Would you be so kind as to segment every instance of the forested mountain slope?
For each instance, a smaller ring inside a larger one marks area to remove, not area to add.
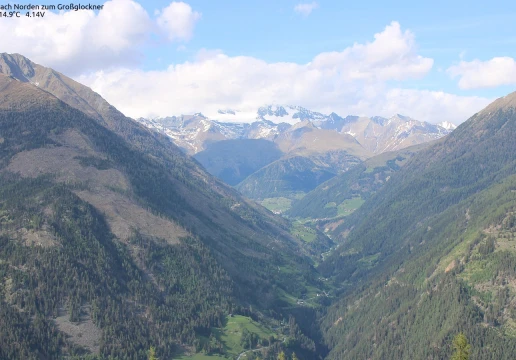
[[[368,159],[362,163],[356,165],[346,172],[320,185],[299,200],[293,202],[292,207],[285,215],[313,220],[329,220],[335,222],[349,215],[358,208],[388,181],[393,173],[398,171],[414,154],[430,145],[430,142],[395,151],[381,154]]]
[[[354,218],[354,228],[347,228],[345,224],[336,230],[343,244],[319,268],[327,276],[334,275],[342,289],[342,299],[330,308],[322,323],[327,343],[332,349],[328,359],[445,359],[449,357],[452,336],[463,330],[472,344],[472,359],[512,359],[516,350],[516,231],[515,222],[516,198],[516,92],[498,100],[469,119],[443,140],[413,156],[401,170],[393,175],[387,184],[350,216]]]
[[[283,315],[289,305],[285,296],[302,296],[308,286],[318,286],[317,275],[306,256],[301,241],[289,235],[289,223],[246,201],[235,192],[213,178],[163,136],[155,134],[126,118],[92,117],[67,105],[40,87],[0,74],[0,324],[0,358],[49,359],[76,354],[95,353],[103,358],[132,359],[144,358],[150,346],[155,346],[160,357],[170,358],[184,346],[202,347],[199,335],[210,336],[213,326],[221,326],[228,313],[249,312],[249,304],[267,316]]]

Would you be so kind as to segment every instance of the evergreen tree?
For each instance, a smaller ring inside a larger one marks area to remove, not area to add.
[[[469,344],[467,339],[463,333],[458,333],[455,337],[453,341],[454,354],[452,355],[451,360],[467,360],[469,359],[470,349],[470,344]]]
[[[148,360],[158,360],[158,359],[155,354],[155,348],[152,346],[151,346],[148,352]]]

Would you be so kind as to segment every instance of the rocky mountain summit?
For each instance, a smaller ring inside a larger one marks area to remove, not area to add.
[[[193,154],[205,150],[209,143],[226,140],[239,139],[264,139],[273,141],[287,132],[294,126],[298,128],[303,126],[332,131],[341,134],[348,134],[355,138],[362,146],[373,154],[397,150],[414,145],[437,139],[450,133],[456,126],[449,122],[434,124],[417,120],[398,114],[388,118],[377,116],[370,117],[352,116],[342,117],[333,112],[327,115],[297,106],[265,105],[257,109],[255,121],[250,123],[239,121],[239,112],[231,109],[219,110],[218,114],[225,120],[211,119],[200,113],[194,114],[152,119],[141,118],[137,120],[148,127],[168,135],[174,142],[188,153]]]

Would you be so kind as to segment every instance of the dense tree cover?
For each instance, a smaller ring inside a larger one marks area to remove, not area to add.
[[[237,186],[237,189],[246,196],[253,199],[259,199],[282,196],[288,197],[297,192],[307,192],[313,189],[321,183],[335,176],[335,172],[327,167],[317,166],[311,159],[300,156],[295,156],[278,160],[262,168],[248,177]]]
[[[89,318],[101,333],[99,358],[144,359],[150,346],[155,346],[157,358],[168,358],[177,353],[178,345],[196,346],[200,336],[210,337],[214,327],[220,327],[227,313],[259,314],[281,318],[289,313],[283,293],[301,297],[307,286],[319,286],[318,275],[298,243],[288,235],[288,224],[249,204],[235,193],[209,177],[181,154],[166,153],[160,142],[152,143],[147,133],[127,129],[119,122],[121,136],[110,131],[92,119],[60,102],[54,100],[19,109],[0,110],[0,170],[4,169],[19,152],[42,148],[67,148],[60,140],[70,128],[82,135],[99,156],[78,156],[74,158],[82,167],[102,170],[117,169],[131,182],[128,190],[112,189],[154,215],[174,220],[191,234],[172,246],[164,239],[147,236],[135,229],[130,239],[122,242],[112,234],[104,214],[77,196],[76,191],[95,191],[96,185],[78,179],[59,183],[56,174],[50,174],[31,179],[3,172],[0,179],[0,323],[7,324],[0,331],[0,358],[51,359],[60,355],[90,358],[86,350],[75,345],[62,333],[54,319],[66,312],[71,323]],[[28,233],[38,233],[47,243],[42,245],[29,241]],[[130,144],[123,138],[133,139]]]
[[[14,308],[2,300],[0,303],[0,320],[2,324],[0,328],[0,359],[35,359],[45,358],[49,359],[55,356],[65,349],[72,353],[79,349],[74,349],[73,345],[67,343],[65,335],[58,332],[56,328],[43,317],[39,316],[33,319],[28,314],[18,311]]]
[[[249,330],[245,329],[244,329],[242,333],[241,342],[242,347],[245,349],[253,349],[257,345],[259,341],[259,337],[257,334],[249,332]]]
[[[453,343],[454,352],[451,358],[451,360],[468,360],[469,358],[470,349],[471,347],[467,340],[467,339],[464,334],[460,333],[454,338]]]
[[[3,294],[9,305],[5,311],[16,312],[19,319],[14,324],[29,322],[33,329],[25,334],[18,334],[20,340],[29,341],[53,334],[47,346],[53,346],[49,352],[54,353],[65,342],[49,319],[59,315],[61,308],[67,308],[71,322],[80,321],[84,306],[91,306],[91,319],[102,331],[101,355],[112,355],[118,358],[137,358],[142,356],[152,343],[157,343],[159,353],[169,356],[175,352],[174,342],[194,344],[197,332],[207,331],[214,326],[219,326],[231,303],[232,283],[225,271],[219,266],[202,243],[190,238],[178,246],[171,246],[136,235],[128,246],[115,241],[101,215],[63,186],[52,184],[44,180],[22,180],[18,182],[9,179],[8,184],[2,183],[1,189],[2,231],[23,228],[38,230],[46,228],[59,241],[56,246],[48,248],[28,247],[5,235],[0,238],[1,276],[10,284]],[[139,252],[137,256],[145,265],[142,270],[128,251],[130,247],[136,247]],[[5,325],[13,322],[13,316],[6,312],[2,320]],[[2,348],[8,351],[15,342],[10,342],[8,337]],[[51,215],[45,216],[41,209],[50,209]],[[32,353],[45,356],[43,349]],[[16,333],[10,326],[3,331]],[[22,346],[24,352],[31,348]]]
[[[380,253],[381,259],[407,246],[414,232],[421,231],[424,221],[443,212],[448,208],[503,179],[516,171],[516,147],[513,141],[516,131],[513,110],[488,115],[489,119],[479,119],[475,117],[461,126],[446,138],[444,142],[435,145],[410,160],[403,170],[393,175],[388,185],[349,217],[356,227],[346,240],[346,245],[328,261],[329,267],[348,267],[348,258],[360,257]],[[503,129],[491,129],[491,121],[504,123]],[[346,224],[335,230],[339,233],[345,230]],[[353,270],[346,270],[346,276]]]
[[[361,293],[362,298],[348,298],[346,302],[341,302],[338,309],[331,309],[325,323],[329,344],[332,349],[328,359],[363,359],[367,358],[378,359],[388,358],[403,359],[448,359],[453,351],[450,346],[452,336],[460,329],[473,341],[473,355],[475,359],[511,359],[516,349],[516,340],[510,337],[505,338],[495,329],[489,328],[482,324],[483,314],[472,300],[470,291],[450,275],[435,278],[424,290],[409,283],[392,281],[386,288],[384,284],[378,284]]]
[[[319,267],[326,276],[334,275],[343,297],[329,309],[322,322],[325,338],[331,350],[329,359],[393,358],[400,359],[449,359],[452,353],[452,337],[461,330],[471,343],[471,357],[477,359],[511,359],[516,350],[516,340],[512,335],[516,289],[511,285],[515,278],[516,252],[512,244],[515,233],[513,217],[516,207],[516,119],[513,108],[475,116],[440,143],[414,157],[376,194],[349,218],[349,222],[337,232],[352,224],[354,228],[346,238],[342,237],[343,245]]]
[[[453,353],[453,336],[461,331],[471,344],[470,356],[476,359],[511,359],[516,351],[515,327],[516,317],[516,251],[514,245],[516,230],[516,125],[514,107],[477,115],[443,141],[411,159],[400,171],[396,162],[386,162],[392,178],[335,231],[342,244],[319,268],[339,290],[340,298],[322,314],[313,309],[290,306],[285,295],[302,298],[310,288],[325,286],[297,241],[287,235],[288,224],[255,207],[213,179],[180,154],[166,152],[159,139],[153,143],[143,130],[124,128],[122,122],[111,123],[122,128],[114,134],[94,120],[55,101],[33,108],[0,109],[0,338],[0,358],[144,359],[154,347],[156,358],[171,358],[183,346],[209,353],[224,353],[224,345],[213,330],[221,327],[228,312],[261,318],[289,318],[283,338],[271,343],[246,332],[241,340],[245,348],[263,347],[248,354],[248,358],[274,360],[283,352],[285,358],[316,359],[328,354],[328,359],[448,359]],[[100,156],[78,156],[74,159],[84,168],[121,171],[131,184],[127,190],[112,189],[154,215],[173,220],[189,233],[176,245],[134,229],[131,237],[122,241],[112,233],[106,216],[77,195],[79,191],[94,191],[94,184],[80,180],[59,182],[55,173],[26,179],[3,171],[17,153],[33,149],[67,147],[59,139],[69,128],[80,132]],[[99,355],[91,355],[60,330],[63,313],[71,324],[89,319],[100,332]],[[365,186],[373,179],[365,175]],[[368,173],[362,169],[357,178]]]
[[[108,156],[106,160],[78,158],[83,164],[104,168],[110,163],[129,177],[133,197],[144,207],[159,215],[172,218],[207,244],[230,274],[251,287],[237,287],[245,298],[268,303],[273,294],[260,298],[249,296],[245,291],[251,289],[269,292],[272,285],[280,283],[289,293],[298,282],[292,282],[291,275],[305,277],[308,282],[318,278],[309,261],[293,254],[301,255],[300,248],[288,234],[288,223],[280,221],[264,210],[251,206],[241,198],[206,177],[193,161],[189,160],[178,151],[178,155],[158,155],[167,150],[149,140],[149,134],[140,134],[130,126],[125,127],[119,122],[118,131],[133,141],[129,144],[120,136],[106,129],[90,118],[60,102],[38,105],[22,111],[0,111],[0,129],[4,139],[0,147],[2,151],[0,160],[4,166],[8,164],[9,159],[18,152],[46,146],[61,146],[55,137],[69,129],[77,129],[92,142],[96,150]],[[299,272],[285,276],[274,271],[279,266],[289,264]],[[134,134],[126,134],[129,128],[134,130]],[[275,243],[275,251],[271,248],[270,243]],[[295,292],[301,291],[304,286],[299,286]],[[260,252],[263,256],[252,256]],[[145,152],[139,151],[142,146]]]

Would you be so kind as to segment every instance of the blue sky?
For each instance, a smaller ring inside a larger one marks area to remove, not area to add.
[[[160,0],[148,1],[112,0],[100,13],[80,16],[72,21],[66,19],[63,13],[50,18],[26,21],[10,20],[9,26],[24,35],[7,41],[2,51],[19,52],[44,65],[53,67],[89,85],[130,115],[164,116],[197,110],[212,111],[217,107],[242,108],[242,114],[263,101],[277,102],[292,101],[300,105],[328,111],[334,107],[344,116],[348,112],[370,115],[404,111],[415,117],[434,122],[442,118],[458,123],[493,99],[513,91],[516,86],[516,68],[512,62],[516,55],[516,5],[510,1],[470,2],[358,1],[353,3],[327,0],[311,1],[271,0],[253,1],[218,1],[196,0],[186,1],[165,16],[167,8],[175,2]],[[390,37],[377,46],[385,53],[384,65],[369,57],[370,51],[356,48],[355,44],[366,47],[375,42],[375,35],[384,32],[406,44],[388,54]],[[320,54],[344,53],[332,63],[333,74],[338,77],[350,68],[361,76],[343,76],[340,81],[332,78],[325,65],[323,70],[307,66]],[[47,39],[40,50],[31,50],[42,41],[27,35],[32,31]],[[232,66],[243,72],[230,82],[226,83]],[[286,70],[299,66],[281,81],[283,68],[280,64],[286,64]],[[401,75],[404,66],[417,66],[408,76]],[[294,9],[303,4],[314,9],[303,13]],[[42,30],[34,25],[36,21],[49,23]],[[124,91],[141,92],[141,96],[128,96]],[[160,25],[159,17],[166,18],[168,26]],[[152,96],[145,97],[152,89],[153,82],[157,85]],[[96,38],[86,38],[93,27]],[[119,33],[107,28],[111,21]],[[241,95],[247,86],[251,89],[249,94]],[[59,54],[50,56],[47,47]],[[365,69],[359,62],[373,64]],[[159,83],[155,79],[166,78],[167,82]],[[199,93],[199,102],[190,100]],[[183,31],[179,28],[171,23],[184,25]],[[287,84],[296,82],[295,87],[289,88]],[[3,19],[0,28],[9,23]],[[180,96],[189,91],[189,98]],[[389,68],[399,68],[391,74]],[[100,21],[101,15],[110,20]],[[62,48],[75,48],[67,52]],[[131,104],[123,102],[129,97]],[[185,77],[193,79],[189,84]]]
[[[371,36],[393,21],[397,21],[404,27],[414,32],[421,55],[433,58],[435,62],[431,78],[413,82],[410,87],[449,91],[491,97],[502,96],[513,90],[510,86],[472,91],[465,91],[458,88],[457,83],[440,71],[461,60],[488,59],[497,56],[516,57],[516,3],[511,1],[502,2],[478,1],[390,1],[388,6],[385,1],[318,1],[318,7],[308,16],[301,16],[292,10],[301,1],[214,1],[198,0],[187,2],[195,9],[202,13],[202,19],[195,28],[195,35],[187,45],[185,51],[178,51],[175,43],[164,47],[160,43],[148,47],[146,59],[142,65],[147,69],[162,68],[171,63],[180,63],[191,59],[200,48],[219,49],[229,56],[245,55],[259,58],[269,62],[287,62],[306,63],[319,53],[342,50],[356,42],[361,43],[370,40]],[[141,2],[150,13],[167,5],[168,0]]]

